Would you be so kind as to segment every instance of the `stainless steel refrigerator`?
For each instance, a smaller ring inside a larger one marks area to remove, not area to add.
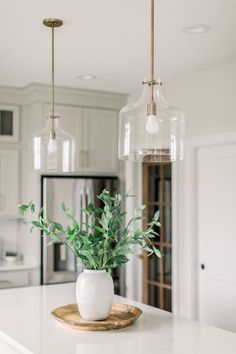
[[[67,176],[42,176],[41,184],[42,190],[42,205],[44,208],[44,215],[50,219],[58,221],[64,226],[69,222],[63,214],[59,206],[63,202],[70,211],[73,216],[82,224],[85,220],[82,219],[84,214],[81,212],[81,208],[87,207],[88,203],[93,202],[97,207],[99,202],[96,197],[105,189],[109,190],[112,195],[118,192],[118,181],[117,177],[97,177]],[[71,251],[66,248],[62,243],[53,243],[52,245],[46,237],[41,237],[41,284],[49,284],[75,281],[79,272],[81,269],[78,260]],[[124,295],[124,276],[122,271],[116,270],[113,275],[116,294],[117,293]]]

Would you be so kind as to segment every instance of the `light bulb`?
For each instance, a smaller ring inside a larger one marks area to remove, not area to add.
[[[153,114],[149,114],[151,115],[148,115],[147,120],[145,125],[145,129],[147,133],[151,134],[155,134],[158,133],[159,129],[159,125],[157,116]]]
[[[48,152],[52,154],[52,153],[56,153],[57,151],[57,143],[56,139],[49,139],[48,145],[47,146]]]

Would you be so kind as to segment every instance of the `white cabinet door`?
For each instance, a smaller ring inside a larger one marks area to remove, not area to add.
[[[76,144],[76,149],[75,154],[76,158],[75,167],[76,171],[79,171],[80,163],[80,159],[82,146],[83,134],[82,128],[83,124],[82,119],[82,110],[81,108],[76,106],[60,105],[56,105],[55,110],[59,115],[60,117],[60,124],[63,129],[64,130],[72,136],[74,137]],[[45,108],[45,113],[47,116],[49,111],[50,113],[50,105],[46,105]]]
[[[60,124],[63,129],[74,137],[80,148],[81,147],[82,133],[82,110],[80,107],[64,105],[56,105],[55,109],[56,113],[58,113],[60,117]],[[50,111],[50,105],[45,105],[45,114],[47,117]]]
[[[235,217],[236,205],[236,143],[200,148],[198,154],[198,222],[199,244],[199,319],[212,325],[220,327],[232,331],[236,331],[236,235],[236,215]]]
[[[19,201],[19,155],[17,150],[5,149],[0,149],[0,216],[9,216],[11,217],[18,216],[17,204]]]
[[[117,112],[110,110],[82,108],[74,106],[61,105],[57,105],[55,109],[60,114],[60,122],[63,129],[74,137],[76,141],[76,172],[101,173],[117,173],[117,169],[118,159],[117,155],[118,133],[118,119]],[[50,105],[45,105],[45,114],[50,111]]]
[[[87,160],[86,169],[99,172],[109,173],[117,173],[117,155],[118,123],[117,112],[109,110],[93,109],[84,109],[83,130],[83,144],[82,149],[85,153],[87,150]]]
[[[55,110],[59,113],[60,117],[60,122],[63,129],[70,134],[75,138],[78,145],[81,146],[82,132],[81,133],[82,117],[82,110],[80,107],[72,106],[61,105],[57,105]]]

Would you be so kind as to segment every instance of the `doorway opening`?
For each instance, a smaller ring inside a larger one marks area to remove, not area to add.
[[[159,247],[164,254],[164,256],[160,259],[153,255],[154,256],[147,257],[147,253],[144,251],[143,258],[143,301],[144,303],[172,312],[172,193],[171,189],[172,179],[172,172],[171,163],[143,163],[142,169],[143,179],[143,202],[146,206],[146,212],[143,227],[147,229],[147,225],[151,220],[155,212],[158,210],[160,211],[160,217],[161,227],[155,230],[160,236],[154,239],[153,243]]]

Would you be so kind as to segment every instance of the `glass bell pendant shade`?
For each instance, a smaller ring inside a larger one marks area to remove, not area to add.
[[[135,162],[171,162],[184,157],[183,145],[184,131],[184,117],[182,112],[166,101],[161,91],[161,85],[157,84],[152,87],[148,84],[144,84],[143,91],[141,96],[138,102],[126,105],[120,112],[119,123],[119,159]]]
[[[61,127],[59,122],[60,118],[57,116],[53,119],[54,129],[55,135],[51,134],[52,130],[52,118],[49,116],[46,121],[45,127],[42,132],[34,136],[32,140],[33,146],[33,163],[34,169],[47,172],[70,172],[74,171],[75,165],[75,142],[71,135],[64,131]]]

